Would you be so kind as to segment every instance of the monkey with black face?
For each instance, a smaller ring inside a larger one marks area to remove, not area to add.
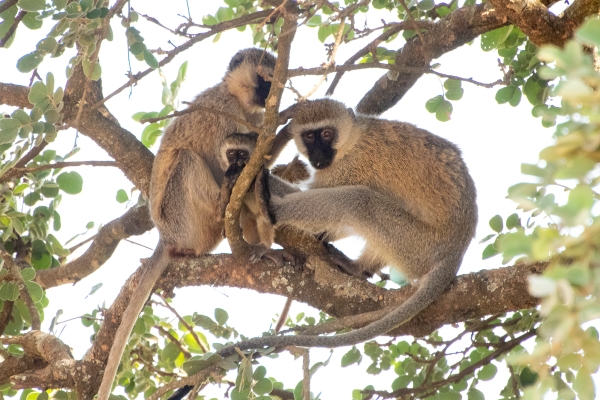
[[[130,333],[140,312],[152,291],[154,285],[173,256],[206,254],[212,251],[222,239],[223,221],[219,198],[225,171],[220,167],[221,147],[227,135],[234,132],[248,132],[248,128],[235,119],[205,110],[212,109],[230,114],[255,126],[262,125],[265,103],[271,84],[267,78],[272,75],[276,60],[274,56],[259,49],[247,49],[238,52],[232,59],[222,82],[206,90],[197,96],[192,104],[206,108],[180,116],[166,129],[153,165],[149,197],[151,216],[160,234],[159,242],[152,256],[145,262],[141,278],[124,314],[113,343],[98,396],[99,400],[108,399],[116,372]]]
[[[299,151],[306,156],[316,171],[309,190],[280,197],[272,195],[271,210],[277,225],[291,225],[315,234],[325,232],[328,239],[333,240],[356,234],[364,238],[367,244],[357,262],[344,260],[341,265],[348,273],[359,276],[369,275],[386,266],[399,270],[410,283],[417,286],[417,291],[408,300],[382,319],[360,329],[340,335],[325,337],[303,335],[259,338],[237,343],[218,353],[224,356],[231,354],[234,348],[244,349],[280,346],[335,347],[355,344],[388,332],[410,319],[434,301],[453,281],[468,246],[474,235],[477,221],[476,190],[458,148],[448,141],[410,124],[357,115],[337,101],[324,99],[298,104],[291,123],[291,131]]]

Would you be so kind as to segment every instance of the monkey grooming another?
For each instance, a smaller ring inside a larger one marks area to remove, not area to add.
[[[98,400],[108,400],[120,360],[133,327],[156,282],[172,257],[186,255],[202,255],[211,252],[221,240],[224,226],[219,199],[225,171],[221,167],[221,148],[226,136],[234,132],[249,132],[248,128],[234,119],[205,110],[200,110],[180,116],[166,129],[153,165],[149,197],[151,217],[160,234],[159,242],[152,256],[144,262],[142,275],[123,316],[112,346],[98,395]],[[237,52],[232,59],[222,82],[198,95],[192,104],[227,113],[256,126],[262,125],[265,103],[272,84],[262,76],[272,76],[276,58],[263,50],[251,48]]]
[[[365,277],[388,265],[399,270],[410,283],[417,286],[417,291],[404,303],[380,320],[348,333],[332,336],[311,336],[307,335],[264,337],[239,342],[218,352],[223,356],[233,354],[234,348],[245,349],[288,346],[335,347],[356,344],[386,333],[412,318],[436,299],[452,282],[461,264],[465,252],[474,235],[477,221],[476,189],[456,145],[411,124],[358,115],[338,101],[324,99],[298,104],[291,123],[291,131],[299,151],[307,157],[316,171],[308,190],[279,197],[273,193],[271,200],[271,209],[276,225],[291,225],[315,234],[326,232],[327,238],[334,240],[355,234],[364,238],[367,243],[358,261],[340,260],[341,267],[354,276]]]

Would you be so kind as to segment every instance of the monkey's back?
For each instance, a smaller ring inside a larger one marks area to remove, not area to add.
[[[195,212],[201,216],[215,214],[214,202],[216,198],[201,199],[194,193],[177,193],[166,201],[167,192],[173,191],[168,185],[173,185],[173,175],[181,161],[182,151],[189,151],[197,164],[204,164],[207,171],[198,171],[191,179],[196,179],[199,187],[209,184],[222,184],[223,174],[219,161],[219,151],[226,135],[235,132],[249,132],[248,128],[230,117],[201,109],[176,118],[166,129],[154,161],[152,175],[149,200],[150,202],[151,216],[163,238],[169,242],[180,241],[177,224],[172,221],[165,221],[169,213],[179,219],[176,213],[186,213],[190,214],[182,217],[182,223],[196,224],[199,229],[209,229],[207,233],[198,232],[200,236],[213,235],[221,223],[219,218],[202,220],[198,221],[190,210],[176,209],[177,203],[175,196],[185,196],[196,204]],[[225,83],[221,83],[208,89],[197,96],[192,105],[196,105],[223,112],[243,120],[250,119],[253,124],[260,123],[261,114],[245,116],[238,99],[229,92]],[[169,205],[174,200],[175,204]],[[220,231],[216,236],[220,237]]]
[[[460,150],[452,143],[412,124],[362,116],[356,116],[355,127],[359,135],[352,150],[328,168],[317,172],[313,187],[334,187],[340,185],[364,185],[388,195],[394,196],[412,214],[425,223],[451,228],[458,220],[469,226],[473,235],[477,217],[476,193],[474,184],[462,159]]]

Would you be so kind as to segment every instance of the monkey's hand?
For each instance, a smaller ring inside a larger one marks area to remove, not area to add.
[[[329,243],[323,243],[325,246],[329,254],[329,261],[336,264],[340,270],[350,275],[363,279],[367,279],[372,277],[372,274],[366,272],[362,270],[357,262],[349,258],[339,250],[335,247]]]
[[[275,215],[272,210],[271,203],[271,195],[268,182],[270,172],[267,168],[263,166],[259,172],[255,180],[254,185],[254,193],[256,204],[258,205],[259,211],[262,217],[269,221],[274,225],[276,224],[276,220]]]
[[[235,184],[245,165],[239,165],[238,163],[234,163],[229,166],[229,167],[225,172],[224,177],[225,175],[225,181],[229,185],[229,189],[231,190]]]

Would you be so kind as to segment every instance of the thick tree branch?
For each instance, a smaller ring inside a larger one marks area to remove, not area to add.
[[[149,187],[149,182],[154,156],[134,135],[120,126],[118,122],[106,108],[102,107],[89,112],[87,105],[97,103],[102,97],[102,90],[98,82],[90,82],[85,99],[86,106],[78,120],[77,116],[80,102],[83,97],[86,79],[80,64],[75,69],[74,73],[67,83],[65,90],[64,107],[65,113],[63,121],[67,124],[71,124],[83,134],[89,137],[108,153],[114,160],[130,181],[143,193],[147,195]]]
[[[490,0],[498,14],[508,19],[509,22],[519,27],[528,36],[530,41],[538,46],[546,44],[553,44],[559,46],[563,46],[566,41],[572,37],[576,28],[579,27],[587,16],[596,13],[600,12],[600,0],[577,0],[568,8],[565,11],[561,17],[557,16],[550,12],[544,4],[537,0]]]
[[[22,108],[31,108],[32,104],[28,101],[29,88],[25,86],[18,85],[7,83],[0,83],[0,104],[12,106]]]
[[[425,54],[420,38],[416,36],[408,40],[404,47],[397,52],[395,65],[403,67],[428,67],[431,60],[453,50],[474,39],[483,33],[503,26],[507,21],[496,12],[484,4],[463,7],[454,11],[431,26],[429,30],[422,33],[423,38],[428,45],[427,54]],[[386,111],[397,103],[424,73],[415,73],[413,74],[400,74],[396,77],[387,73],[379,79],[370,91],[366,93],[357,106],[357,111],[365,114],[378,115]]]
[[[132,208],[119,218],[112,221],[102,227],[85,253],[76,259],[60,267],[38,271],[34,280],[44,288],[48,288],[76,282],[89,275],[102,266],[112,255],[121,240],[134,235],[140,235],[153,228],[154,225],[150,219],[148,207],[144,206],[142,207]]]

